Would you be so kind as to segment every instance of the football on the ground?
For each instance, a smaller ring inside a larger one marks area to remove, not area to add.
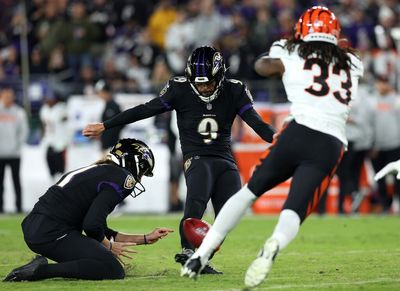
[[[193,247],[198,248],[201,244],[204,238],[209,230],[211,226],[209,223],[203,220],[194,218],[188,218],[184,220],[183,225],[183,231],[186,238]],[[219,248],[218,246],[217,251]]]

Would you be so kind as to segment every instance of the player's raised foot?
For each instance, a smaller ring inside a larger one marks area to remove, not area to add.
[[[266,241],[263,247],[260,251],[257,258],[254,260],[248,269],[245,276],[245,283],[246,287],[251,287],[249,288],[255,287],[262,283],[266,279],[268,275],[271,270],[273,262],[275,258],[278,253],[279,249],[278,241],[275,239],[270,239]]]
[[[17,268],[13,270],[7,275],[3,281],[3,282],[24,281],[31,281],[33,280],[33,276],[35,272],[40,265],[47,265],[48,263],[47,259],[43,256],[37,255],[32,261],[27,264]]]
[[[181,277],[188,277],[193,279],[197,279],[202,270],[205,266],[203,266],[201,261],[200,257],[195,257],[197,258],[192,258],[188,259],[184,266],[182,267],[181,272]]]

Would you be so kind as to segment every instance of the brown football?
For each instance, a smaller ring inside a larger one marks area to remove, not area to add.
[[[183,225],[183,231],[186,238],[193,247],[198,248],[201,244],[203,240],[211,226],[209,223],[203,220],[194,218],[188,218],[184,220]]]

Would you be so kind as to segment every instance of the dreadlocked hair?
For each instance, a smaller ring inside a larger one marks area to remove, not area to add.
[[[337,65],[341,69],[346,70],[351,68],[352,64],[351,60],[348,54],[349,53],[357,56],[357,51],[352,48],[342,48],[336,45],[330,43],[318,41],[312,42],[304,42],[303,40],[299,39],[293,37],[293,38],[288,39],[285,45],[287,49],[290,53],[294,51],[296,46],[298,45],[298,53],[301,58],[306,59],[310,58],[310,56],[314,56],[318,58],[323,60],[327,64],[333,63]]]

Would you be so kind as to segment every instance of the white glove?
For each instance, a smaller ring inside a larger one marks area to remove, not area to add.
[[[400,180],[400,160],[397,160],[397,161],[389,163],[377,173],[376,174],[374,178],[375,182],[376,181],[382,178],[388,174],[391,173],[397,173],[397,174],[396,178]]]

